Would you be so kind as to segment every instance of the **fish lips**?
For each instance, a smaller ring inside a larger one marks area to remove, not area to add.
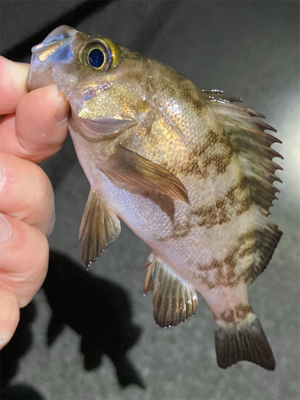
[[[66,25],[63,25],[53,30],[40,44],[38,44],[32,48],[32,56],[27,81],[27,90],[30,91],[53,83],[53,75],[52,77],[53,64],[58,63],[71,63],[74,56],[71,45],[75,35],[78,31]]]

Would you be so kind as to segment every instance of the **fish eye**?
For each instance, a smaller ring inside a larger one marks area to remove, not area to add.
[[[101,49],[97,48],[90,50],[88,57],[90,66],[94,67],[92,68],[100,69],[105,65],[106,59],[106,55]]]
[[[119,62],[120,49],[118,45],[108,39],[102,38],[95,38],[88,42],[87,42],[79,54],[79,58],[80,62],[97,70],[106,70],[116,66]]]

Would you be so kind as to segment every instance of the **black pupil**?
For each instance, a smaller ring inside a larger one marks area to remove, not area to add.
[[[89,62],[92,67],[97,68],[101,67],[103,65],[105,58],[103,51],[99,49],[93,49],[89,54]]]

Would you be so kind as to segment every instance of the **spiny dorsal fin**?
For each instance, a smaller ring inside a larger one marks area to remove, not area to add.
[[[283,158],[280,154],[270,147],[274,143],[281,143],[281,140],[263,131],[266,129],[276,132],[276,130],[262,121],[255,118],[266,118],[252,110],[232,103],[238,100],[226,96],[220,91],[201,91],[202,98],[204,95],[212,106],[213,111],[220,122],[225,128],[225,132],[229,135],[232,146],[238,155],[241,167],[245,173],[249,190],[250,200],[254,207],[256,213],[257,229],[256,247],[254,257],[254,261],[250,273],[249,284],[254,281],[259,274],[265,269],[271,258],[279,240],[282,234],[277,225],[267,218],[269,214],[269,209],[276,198],[276,192],[280,191],[273,185],[274,181],[282,181],[275,175],[275,171],[282,168],[271,160],[275,157]]]
[[[110,210],[108,208],[95,189],[91,188],[80,226],[79,234],[79,238],[82,242],[82,258],[83,264],[87,267],[100,255],[107,246],[117,238],[120,233],[121,228],[120,226],[120,222],[116,215]]]
[[[261,114],[259,114],[252,110],[232,103],[235,99],[226,96],[220,91],[202,91],[207,97],[212,104],[213,110],[220,122],[224,125],[226,133],[229,135],[233,148],[238,154],[241,166],[247,177],[251,200],[259,207],[266,211],[271,207],[272,201],[276,198],[275,193],[278,189],[272,185],[275,180],[281,181],[275,174],[275,170],[283,169],[271,160],[275,157],[283,158],[280,154],[270,147],[274,143],[281,143],[281,140],[263,131],[266,129],[276,132],[276,130],[262,121],[255,119],[255,117],[266,118]],[[260,196],[256,195],[260,192]]]
[[[166,195],[184,202],[189,203],[187,190],[179,179],[173,174],[159,165],[119,145],[116,150],[116,151],[109,159],[107,163],[99,168],[110,178],[114,178],[119,181],[135,187],[139,187],[146,190],[152,190]]]
[[[191,318],[196,313],[198,301],[195,289],[181,278],[160,260],[151,254],[148,259],[146,266],[148,268],[145,280],[144,289],[144,294],[149,290],[153,290],[153,314],[155,322],[161,327],[168,327],[175,326]]]

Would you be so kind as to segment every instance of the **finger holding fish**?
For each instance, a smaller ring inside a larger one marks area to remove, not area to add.
[[[20,315],[18,302],[16,296],[12,291],[0,287],[0,301],[1,305],[0,312],[0,350],[9,342],[13,335],[16,329],[19,322]]]
[[[0,56],[0,89],[1,93],[0,106],[1,123],[0,128],[0,138],[1,152],[9,153],[36,162],[41,162],[48,158],[60,149],[67,135],[67,121],[69,109],[69,105],[63,94],[58,92],[56,85],[41,88],[28,94],[26,87],[26,79],[28,72],[28,65],[14,62]]]
[[[0,87],[1,91],[0,102],[0,115],[9,114],[14,113],[20,100],[27,93],[26,84],[26,78],[28,74],[29,64],[18,63],[11,61],[0,55]]]
[[[22,221],[1,213],[1,224],[3,231],[3,239],[5,234],[5,238],[0,245],[1,246],[0,259],[1,270],[0,279],[0,286],[13,292],[17,298],[19,307],[23,307],[28,304],[40,287],[46,275],[48,260],[48,243],[46,238],[39,229],[29,225]]]
[[[47,236],[52,232],[55,220],[54,203],[54,198],[52,186],[47,176],[41,168],[34,163],[10,154],[0,153],[1,178],[0,189],[0,212],[4,213],[24,222],[38,229]]]
[[[6,345],[11,338],[17,326],[19,318],[19,308],[25,306],[29,303],[40,288],[45,278],[48,264],[48,243],[44,234],[36,228],[22,221],[4,214],[0,212],[0,295],[1,299],[0,322],[0,348]]]
[[[16,110],[16,114],[9,114],[1,117],[0,134],[1,151],[7,153],[13,154],[17,156],[34,162],[39,163],[47,159],[59,151],[62,146],[67,134],[68,102],[61,99],[58,94],[56,84],[49,87],[45,87],[25,95],[21,100]]]

